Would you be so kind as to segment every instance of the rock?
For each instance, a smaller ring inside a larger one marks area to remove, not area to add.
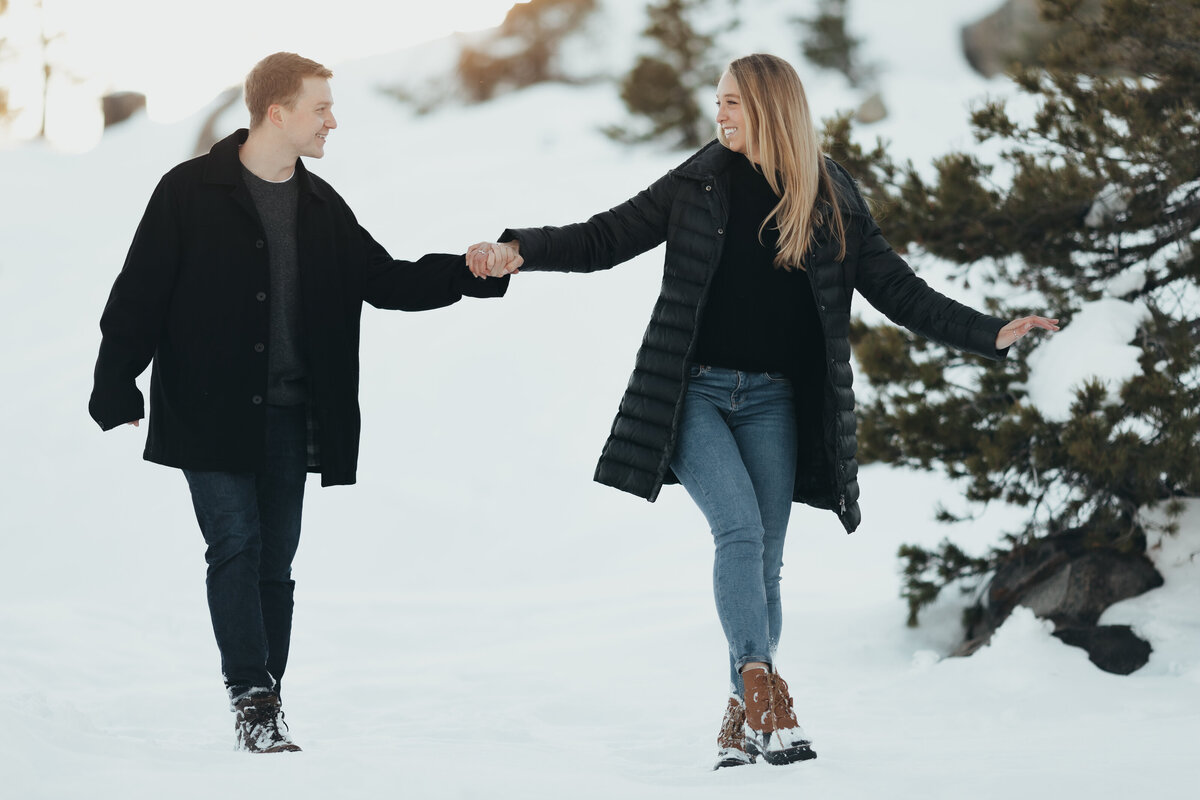
[[[101,101],[105,129],[128,119],[134,114],[146,107],[146,95],[135,92],[117,92],[102,96]]]
[[[1029,607],[1040,617],[1053,621],[1057,627],[1095,626],[1102,612],[1115,602],[1138,595],[1162,584],[1162,578],[1144,556],[1133,557],[1106,550],[1092,550],[1076,554],[1066,553],[1060,564],[1054,555],[1049,562],[1058,564],[1041,581],[1025,584],[1018,601],[1022,605]],[[1016,600],[1012,585],[1005,582],[1014,577],[1020,586],[1023,581],[1023,571],[1018,567],[1005,576],[999,570],[989,594],[995,597],[1006,594]]]
[[[863,124],[872,124],[883,120],[888,116],[888,112],[883,100],[881,93],[877,91],[872,94],[859,106],[854,115],[855,120]]]
[[[1148,662],[1152,649],[1150,645],[1135,634],[1129,626],[1114,625],[1079,628],[1063,628],[1055,631],[1054,635],[1067,644],[1083,648],[1088,652],[1089,660],[1101,669],[1111,673],[1126,675],[1138,670]]]
[[[978,608],[965,642],[952,655],[968,656],[984,645],[1017,605],[1029,607],[1039,617],[1054,622],[1056,634],[1065,642],[1086,649],[1091,660],[1101,669],[1126,674],[1146,664],[1151,646],[1128,631],[1118,631],[1119,626],[1095,626],[1101,615],[1110,605],[1162,585],[1163,578],[1143,554],[1127,553],[1090,545],[1084,530],[1074,530],[1046,538],[1014,551],[1008,562],[998,568],[989,583],[983,604]]]
[[[1044,21],[1040,16],[1038,0],[1007,0],[994,12],[962,29],[962,45],[964,54],[971,66],[979,73],[989,78],[1008,71],[1015,62],[1031,66],[1041,64],[1040,55],[1044,47],[1054,39],[1058,31],[1058,26]],[[1080,13],[1086,17],[1098,13],[1101,0],[1085,0]]]

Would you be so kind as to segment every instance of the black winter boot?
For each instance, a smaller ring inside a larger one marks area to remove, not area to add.
[[[294,743],[288,734],[278,695],[273,691],[251,691],[234,702],[236,715],[235,728],[236,740],[235,749],[255,753],[300,752],[301,748]]]

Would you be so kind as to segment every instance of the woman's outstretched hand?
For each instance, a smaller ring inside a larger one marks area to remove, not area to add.
[[[503,243],[491,242],[481,242],[468,248],[465,257],[470,270],[477,278],[500,277],[517,271],[524,261],[519,254],[519,244],[515,241]]]
[[[996,350],[1002,350],[1010,346],[1035,328],[1039,328],[1050,331],[1059,331],[1058,320],[1037,316],[1028,316],[1011,321],[1000,330],[996,340]]]

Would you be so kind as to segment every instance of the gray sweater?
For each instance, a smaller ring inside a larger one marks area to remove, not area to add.
[[[295,405],[307,402],[307,368],[302,324],[296,227],[298,192],[295,176],[284,182],[270,182],[257,177],[243,166],[243,178],[253,199],[265,232],[269,258],[269,288],[270,328],[266,351],[268,370],[267,403],[274,405]]]

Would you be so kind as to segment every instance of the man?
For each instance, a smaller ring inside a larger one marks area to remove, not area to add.
[[[462,255],[429,254],[414,262],[396,261],[360,227],[347,204],[325,181],[308,172],[299,157],[321,158],[335,122],[328,68],[294,54],[277,52],[258,63],[247,77],[245,91],[251,126],[215,144],[208,154],[174,167],[157,185],[101,318],[102,336],[89,412],[104,430],[140,423],[145,408],[135,380],[153,359],[146,460],[183,469],[206,545],[208,601],[235,723],[238,748],[257,753],[299,750],[288,735],[278,699],[290,641],[294,585],[289,571],[299,538],[306,471],[320,472],[323,486],[355,483],[360,426],[357,398],[359,325],[362,302],[389,309],[422,310],[451,305],[463,296],[502,297],[506,282],[473,278]]]

